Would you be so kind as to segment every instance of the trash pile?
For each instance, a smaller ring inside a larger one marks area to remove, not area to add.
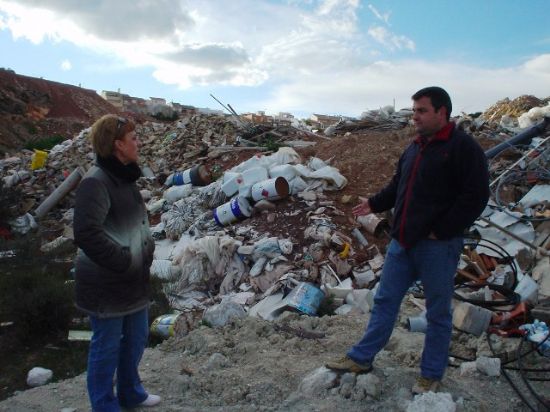
[[[413,113],[411,109],[402,109],[396,112],[393,106],[386,106],[378,110],[372,110],[362,113],[359,120],[343,120],[326,128],[324,132],[325,136],[332,136],[338,133],[341,134],[362,130],[390,130],[401,129],[409,123]]]
[[[156,320],[150,328],[156,335],[184,337],[201,323],[222,327],[237,318],[252,316],[272,322],[289,311],[312,317],[327,314],[365,314],[370,311],[384,261],[383,250],[368,240],[385,235],[389,223],[383,216],[371,215],[354,220],[352,231],[343,230],[336,221],[346,217],[344,202],[336,203],[334,194],[354,183],[336,168],[334,159],[302,154],[287,145],[274,150],[246,145],[265,137],[268,130],[282,142],[311,135],[291,127],[266,130],[245,128],[236,120],[218,116],[195,115],[172,123],[146,123],[137,127],[144,142],[141,154],[144,177],[137,181],[150,215],[152,231],[157,245],[151,274],[164,280],[164,290],[174,311]],[[456,275],[454,327],[464,334],[503,338],[521,336],[520,343],[542,357],[548,357],[548,323],[550,319],[550,175],[550,137],[545,119],[520,133],[523,137],[490,157],[492,200],[469,233]],[[43,254],[67,250],[71,240],[71,192],[93,160],[87,137],[89,129],[49,151],[46,156],[28,151],[0,161],[0,172],[5,187],[23,190],[24,214],[11,223],[11,231],[23,234],[40,225],[56,223],[62,234],[42,247]],[[412,111],[385,108],[364,114],[360,121],[337,124],[332,131],[345,134],[332,140],[339,143],[358,130],[393,130],[407,126]],[[471,131],[476,138],[503,138],[499,116],[505,116],[504,101],[486,114],[490,120],[463,116],[456,122]],[[420,313],[408,321],[411,332],[422,332],[425,324],[421,284],[410,289]],[[477,368],[496,373],[491,361],[479,360]],[[212,161],[238,151],[237,157],[212,167]],[[513,115],[520,118],[526,112],[517,111]],[[505,371],[500,362],[495,370]],[[492,357],[501,360],[499,352]]]

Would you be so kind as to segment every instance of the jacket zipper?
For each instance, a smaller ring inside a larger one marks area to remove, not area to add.
[[[412,189],[420,161],[421,160],[424,147],[421,146],[420,150],[416,157],[411,174],[407,183],[407,188],[403,210],[399,234],[400,243],[404,246],[407,246],[404,241],[404,234],[406,219],[406,215],[412,193]]]

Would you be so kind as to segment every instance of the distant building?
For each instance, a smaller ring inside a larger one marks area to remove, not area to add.
[[[166,105],[166,101],[164,98],[150,97],[149,96],[149,100],[152,105]]]
[[[318,114],[314,114],[310,116],[310,119],[313,124],[313,126],[321,130],[322,130],[331,125],[336,123],[342,119],[341,116],[331,116]]]
[[[100,94],[102,98],[103,98],[115,107],[121,110],[124,110],[124,100],[123,95],[119,92],[107,91],[103,90]]]
[[[279,114],[274,116],[273,117],[273,122],[274,126],[279,127],[287,127],[291,126],[293,119],[294,121],[294,117],[291,113],[283,112],[279,112]]]
[[[272,125],[274,120],[272,116],[267,116],[264,111],[259,111],[256,113],[245,113],[241,115],[241,117],[255,124]]]
[[[225,113],[221,110],[217,110],[208,108],[196,108],[197,112],[202,114],[213,115],[219,115],[223,116],[224,114]]]

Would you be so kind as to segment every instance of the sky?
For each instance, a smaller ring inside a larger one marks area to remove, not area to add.
[[[0,0],[0,67],[11,69],[20,74],[71,84],[98,91],[116,91],[142,98],[157,97],[187,105],[223,109],[209,94],[232,106],[238,113],[262,111],[271,114],[290,112],[299,117],[309,117],[311,113],[358,116],[365,111],[393,104],[396,109],[411,107],[410,96],[423,87],[435,85],[446,88],[453,101],[453,115],[483,111],[499,100],[529,94],[542,98],[550,96],[550,37],[548,0],[393,0],[84,0]]]

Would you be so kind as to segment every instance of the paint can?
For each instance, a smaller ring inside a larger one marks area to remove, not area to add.
[[[312,316],[316,315],[318,309],[324,297],[324,293],[318,288],[311,283],[301,282],[291,291],[285,299],[287,305],[299,311]]]
[[[198,165],[181,172],[175,172],[173,176],[172,183],[174,185],[180,185],[191,184],[195,186],[205,186],[211,183],[212,180],[211,175],[208,170],[204,165]]]
[[[388,227],[388,221],[384,218],[382,219],[373,213],[357,217],[357,222],[361,224],[369,233],[376,236],[380,235],[383,229]]]
[[[412,332],[416,332],[425,333],[427,329],[427,325],[426,312],[424,311],[417,316],[413,317],[409,317],[407,320],[407,325],[408,329]]]
[[[242,220],[251,216],[252,209],[247,199],[241,196],[237,196],[232,199],[228,202],[222,205],[217,207],[214,211],[214,219],[218,225],[223,226],[227,225],[234,222],[238,220]]]
[[[288,182],[284,177],[279,177],[270,179],[259,182],[253,185],[251,191],[252,197],[255,201],[264,200],[275,200],[283,198],[289,196],[290,188]]]
[[[150,327],[150,332],[154,335],[162,338],[166,338],[174,336],[174,327],[176,323],[178,318],[182,313],[176,313],[174,314],[168,314],[162,315],[156,318],[152,323]]]

